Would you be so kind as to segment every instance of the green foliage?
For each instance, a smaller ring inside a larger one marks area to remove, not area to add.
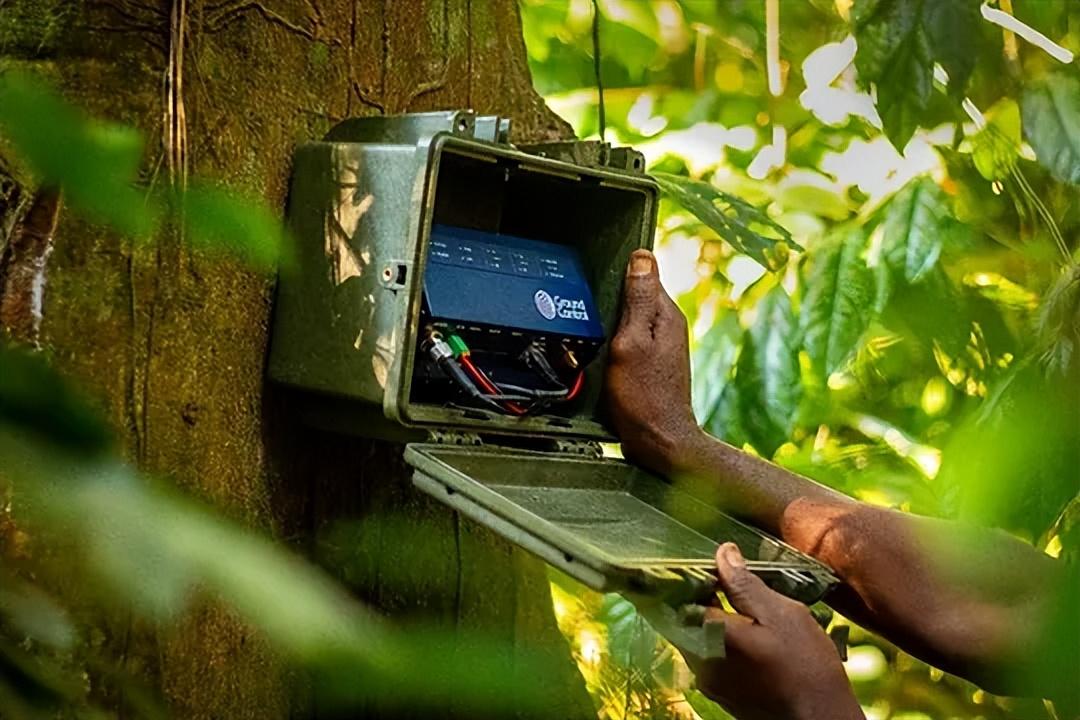
[[[1076,470],[1080,465],[1080,445],[1076,442],[1080,421],[1080,381],[1076,372],[1066,376],[1047,370],[1034,359],[1023,363],[1003,378],[977,413],[965,419],[946,447],[939,481],[947,491],[957,493],[959,514],[970,521],[1008,528],[1033,542],[1047,540],[1046,535],[1078,492]]]
[[[622,6],[653,10],[659,22],[644,64],[622,67],[623,58],[601,46],[609,139],[641,149],[669,200],[661,205],[657,246],[665,281],[693,327],[694,413],[710,433],[868,502],[1003,527],[1067,558],[1080,554],[1075,448],[1080,447],[1080,418],[1075,417],[1080,323],[1076,238],[1080,236],[1075,67],[1059,67],[1043,50],[1018,38],[1019,56],[1008,58],[1001,29],[982,19],[978,0],[792,0],[778,3],[782,86],[777,96],[768,91],[764,3],[610,2],[601,4],[601,37],[619,38]],[[854,627],[856,649],[849,670],[861,701],[879,717],[1046,717],[1040,704],[1019,705],[988,697],[972,702],[973,687],[950,678],[936,679],[926,667]],[[531,66],[549,103],[587,137],[598,134],[588,4],[523,2]],[[1013,0],[1014,16],[1075,52],[1080,6],[1056,0]],[[701,719],[722,712],[694,690],[655,683],[652,693],[684,702]],[[622,708],[617,686],[597,688],[601,706]]]
[[[145,202],[134,186],[143,153],[142,139],[137,132],[128,127],[89,121],[40,82],[22,74],[8,73],[0,77],[0,137],[10,142],[40,183],[62,187],[70,203],[93,219],[108,223],[129,234],[142,235],[151,232],[157,221],[155,208]]]
[[[663,172],[654,172],[653,176],[662,191],[695,215],[698,219],[739,252],[748,255],[768,269],[775,270],[783,266],[787,259],[789,248],[801,249],[791,238],[791,233],[760,210],[744,200],[721,190],[705,182]]]
[[[898,149],[903,149],[923,120],[929,107],[933,88],[933,64],[939,62],[949,75],[949,89],[952,94],[962,97],[974,68],[979,34],[976,24],[979,20],[978,0],[856,0],[853,10],[858,51],[855,60],[861,81],[876,85],[878,108],[886,135]]]
[[[695,415],[703,425],[708,425],[725,389],[730,386],[731,373],[738,355],[740,338],[742,331],[735,313],[727,313],[702,336],[697,343],[692,358],[692,368],[707,368],[707,372],[698,373],[699,379],[695,380],[695,391],[693,397]]]
[[[881,257],[883,266],[901,281],[910,284],[918,283],[935,267],[951,228],[950,212],[944,194],[938,185],[927,178],[921,178],[904,188],[889,205],[885,223],[883,247]]]
[[[782,287],[777,286],[770,290],[757,307],[757,318],[744,337],[735,377],[739,385],[743,423],[755,446],[765,454],[771,456],[792,433],[795,426],[795,415],[802,393],[800,373],[798,321],[789,296]]]
[[[1080,364],[1077,352],[1080,348],[1080,267],[1073,265],[1064,269],[1057,280],[1048,290],[1039,313],[1037,324],[1038,346],[1042,353],[1041,358],[1049,375],[1067,377],[1071,370]]]
[[[804,347],[819,385],[825,385],[830,375],[841,369],[854,353],[860,339],[871,322],[874,297],[874,276],[865,261],[866,237],[860,229],[841,233],[817,249],[812,259],[801,310],[800,325]]]
[[[1079,464],[1080,280],[1076,265],[1080,218],[1075,186],[1080,178],[1080,89],[1074,67],[1059,68],[1036,46],[1021,44],[1018,58],[1002,58],[1001,30],[982,21],[977,0],[793,0],[780,3],[780,27],[767,27],[762,3],[602,0],[599,43],[610,138],[639,146],[668,199],[660,208],[658,249],[667,282],[693,321],[694,411],[708,431],[868,502],[1003,527],[1065,558],[1080,557],[1080,515],[1074,471]],[[489,709],[544,687],[516,685],[504,666],[505,647],[479,639],[455,650],[448,666],[446,638],[435,630],[403,633],[358,605],[317,572],[259,535],[215,516],[112,457],[110,436],[92,410],[34,355],[0,349],[0,492],[36,538],[66,538],[64,577],[110,597],[129,597],[138,616],[168,623],[200,592],[226,602],[277,649],[347,702],[358,700],[436,707],[448,700]],[[171,197],[138,186],[143,144],[132,130],[87,119],[36,82],[10,72],[0,78],[0,138],[37,182],[61,188],[70,208],[132,236],[153,239],[166,223],[203,253],[224,252],[262,268],[287,259],[275,216],[234,192],[200,180]],[[0,703],[31,718],[94,712],[76,657],[88,644],[79,623],[22,573],[0,566]],[[587,600],[602,638],[581,656],[604,717],[728,716],[681,680],[673,655],[622,597]],[[974,692],[855,628],[851,677],[863,704],[890,717],[1042,717],[1041,705],[1015,706]],[[583,136],[598,133],[590,2],[522,0],[525,36],[536,85]],[[1075,50],[1080,7],[1058,0],[1014,0],[1016,17]],[[781,87],[770,93],[764,48],[770,31],[781,37]],[[402,691],[401,677],[420,675],[431,682]],[[947,89],[934,83],[935,63],[949,74]],[[148,700],[135,715],[156,714]]]
[[[214,252],[232,253],[254,267],[274,267],[284,258],[278,256],[290,247],[280,221],[258,202],[223,188],[197,183],[178,196],[178,214],[194,246]]]
[[[1025,87],[1021,100],[1025,136],[1034,150],[1040,162],[1062,181],[1080,184],[1080,80],[1075,73],[1055,72]]]
[[[632,603],[618,594],[605,595],[599,618],[607,627],[608,635],[608,651],[613,661],[628,669],[651,667],[654,658],[658,641],[658,635],[637,612]]]
[[[716,704],[711,701],[698,690],[690,690],[685,693],[685,697],[687,702],[701,720],[732,720],[732,717]]]
[[[39,184],[59,187],[70,204],[88,218],[133,236],[150,237],[159,230],[165,205],[172,209],[171,221],[182,226],[195,247],[208,251],[230,253],[257,268],[272,268],[287,248],[284,231],[276,216],[258,202],[222,188],[198,182],[168,198],[136,186],[143,153],[143,138],[132,128],[89,119],[69,105],[39,79],[11,72],[0,76],[0,139],[11,145],[17,158],[23,162]]]
[[[96,415],[68,384],[37,357],[24,350],[0,344],[0,424],[18,427],[42,440],[52,442],[78,453],[100,454],[111,446],[111,437]]]

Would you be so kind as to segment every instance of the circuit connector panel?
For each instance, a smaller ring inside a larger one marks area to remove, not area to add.
[[[446,225],[432,226],[424,282],[421,336],[416,391],[422,401],[469,405],[513,415],[552,411],[571,402],[581,393],[585,368],[594,358],[606,339],[580,255],[572,246]]]

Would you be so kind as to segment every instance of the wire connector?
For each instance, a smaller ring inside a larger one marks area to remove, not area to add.
[[[470,351],[464,340],[458,334],[451,334],[448,339],[448,344],[454,357],[457,358],[470,355]]]
[[[436,364],[440,364],[446,359],[455,357],[449,344],[445,341],[440,333],[436,331],[429,331],[428,336],[423,340],[422,348]]]

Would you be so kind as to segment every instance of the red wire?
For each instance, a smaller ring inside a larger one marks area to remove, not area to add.
[[[584,371],[579,371],[578,375],[571,389],[563,401],[568,401],[574,399],[580,392],[583,386],[584,378]]]
[[[492,395],[499,395],[501,392],[480,369],[473,364],[469,356],[462,354],[459,359],[461,363],[468,373],[483,387],[485,391]],[[517,404],[510,402],[505,402],[505,407],[515,414],[520,415],[524,415],[527,411]]]

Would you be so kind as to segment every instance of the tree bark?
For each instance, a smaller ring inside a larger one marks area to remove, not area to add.
[[[55,362],[94,394],[140,467],[197,494],[236,519],[281,537],[354,585],[365,600],[393,614],[430,617],[467,631],[479,628],[512,642],[515,648],[563,654],[566,671],[551,692],[554,717],[592,717],[593,709],[554,624],[543,566],[412,490],[398,446],[327,434],[297,425],[286,399],[263,380],[274,279],[192,249],[173,233],[149,241],[128,239],[72,216],[52,189],[35,187],[0,156],[0,321],[10,334],[48,349]],[[8,0],[0,3],[0,69],[26,68],[52,79],[74,103],[96,116],[139,127],[148,139],[143,180],[147,186],[184,185],[192,175],[214,177],[284,208],[291,153],[298,142],[318,138],[336,122],[349,116],[468,107],[513,118],[519,142],[567,137],[570,128],[549,111],[531,87],[515,0]],[[160,686],[175,716],[187,718],[280,718],[318,714],[318,701],[257,636],[219,605],[206,601],[188,613],[179,627],[160,632],[124,618],[103,625],[104,645],[135,675]],[[389,515],[406,519],[418,531],[411,542],[369,530],[372,518]],[[123,691],[94,677],[110,703],[124,712]],[[407,587],[385,580],[401,567],[413,573]],[[325,534],[342,522],[358,523],[356,533]]]

